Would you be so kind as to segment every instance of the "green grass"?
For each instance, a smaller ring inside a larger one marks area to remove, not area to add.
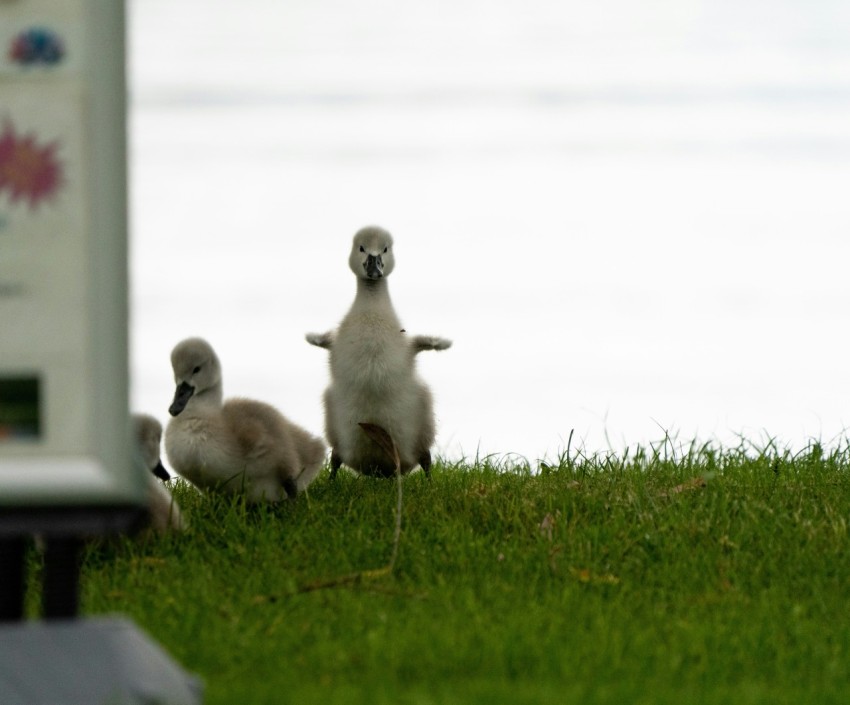
[[[847,523],[850,512],[850,447],[825,452],[816,442],[795,456],[770,444],[764,449],[677,448],[671,441],[622,455],[565,456],[556,464],[530,468],[489,462],[435,465],[431,484],[420,473],[404,480],[403,529],[392,574],[355,580],[340,578],[388,564],[395,531],[396,482],[342,475],[333,483],[324,474],[304,497],[277,507],[246,508],[238,502],[178,492],[192,528],[183,536],[137,540],[88,551],[83,572],[84,613],[125,613],[163,645],[180,664],[204,678],[208,705],[242,703],[767,703],[850,702],[850,560]]]

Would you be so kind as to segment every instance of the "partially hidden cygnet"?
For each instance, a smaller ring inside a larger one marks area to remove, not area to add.
[[[181,530],[185,528],[185,523],[178,505],[162,481],[169,480],[170,476],[161,462],[161,453],[162,425],[155,417],[145,414],[133,414],[133,420],[136,442],[144,464],[151,474],[148,480],[148,504],[151,528],[160,533],[164,533],[170,530]]]

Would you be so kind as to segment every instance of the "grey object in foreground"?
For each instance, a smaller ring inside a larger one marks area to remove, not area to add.
[[[201,681],[177,666],[161,648],[129,620],[118,617],[93,618],[14,623],[0,625],[0,690],[3,705],[36,705],[59,703],[70,705],[201,705],[203,687]]]

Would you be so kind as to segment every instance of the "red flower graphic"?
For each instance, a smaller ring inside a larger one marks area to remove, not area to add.
[[[55,153],[59,145],[55,143],[44,146],[37,144],[35,136],[18,137],[11,123],[6,121],[0,139],[0,194],[5,189],[10,192],[11,201],[15,202],[22,198],[28,200],[30,208],[34,209],[42,201],[53,197],[62,184],[62,166],[58,161]]]

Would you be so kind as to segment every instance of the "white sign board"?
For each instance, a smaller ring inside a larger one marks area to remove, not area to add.
[[[130,504],[142,502],[145,479],[133,463],[128,404],[126,177],[125,154],[124,3],[119,0],[0,0],[0,507]]]

